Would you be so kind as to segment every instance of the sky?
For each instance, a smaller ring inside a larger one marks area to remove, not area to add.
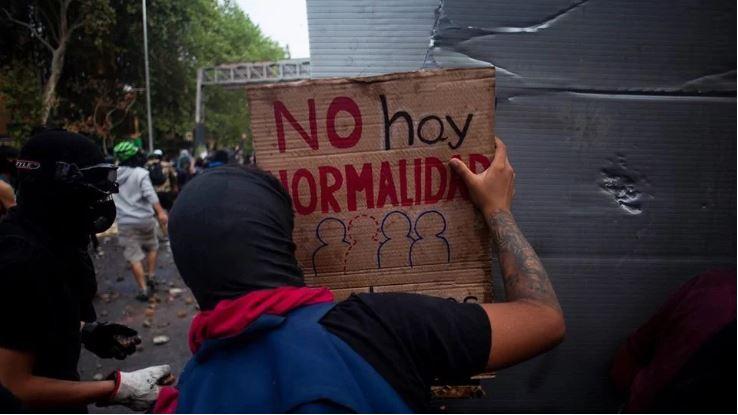
[[[237,4],[249,17],[255,23],[260,27],[263,33],[283,46],[288,45],[292,58],[304,58],[309,57],[309,46],[306,4],[306,0],[236,0]]]

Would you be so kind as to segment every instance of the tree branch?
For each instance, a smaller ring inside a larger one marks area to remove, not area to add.
[[[80,11],[78,18],[68,26],[68,37],[72,35],[73,32],[83,26],[85,18],[84,19],[83,11]],[[68,10],[73,0],[65,0],[63,5],[64,11],[64,15],[68,17]]]
[[[6,9],[2,9],[5,14],[7,19],[12,22],[27,28],[29,29],[33,36],[39,40],[42,44],[48,48],[50,52],[54,53],[55,49],[47,40],[40,36],[36,29],[29,23],[13,18],[10,14]]]
[[[101,105],[101,101],[99,98],[95,100],[95,105],[92,116],[93,128],[97,134],[98,134],[102,136],[101,130],[103,128],[98,126],[97,118],[97,114],[99,109]]]
[[[83,26],[84,22],[84,20],[85,19],[81,18],[77,20],[69,26],[68,34],[71,36],[72,33],[76,30]]]
[[[57,28],[55,26],[55,21],[51,20],[47,13],[42,9],[41,8],[40,13],[46,21],[48,25],[49,31],[49,32],[54,39],[58,43],[60,43],[60,39],[59,37]]]

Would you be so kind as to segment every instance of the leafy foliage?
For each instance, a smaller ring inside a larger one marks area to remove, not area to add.
[[[97,137],[108,148],[115,139],[138,133],[145,135],[146,123],[142,12],[142,2],[127,0],[10,0],[8,6],[0,6],[19,19],[28,18],[34,7],[51,15],[55,2],[70,1],[70,20],[80,22],[79,30],[74,31],[69,42],[50,121]],[[225,63],[276,60],[287,56],[283,48],[263,35],[258,27],[230,0],[155,0],[147,3],[153,127],[157,146],[173,149],[182,145],[183,136],[193,128],[197,68]],[[6,100],[14,127],[12,135],[26,136],[39,119],[42,84],[49,78],[51,55],[26,28],[3,21],[3,26],[9,29],[0,34],[0,68],[4,75],[0,75],[0,92]],[[206,122],[209,138],[221,146],[237,144],[249,127],[244,92],[212,88],[205,90]],[[40,18],[34,21],[37,33],[49,34],[56,30],[48,19]]]
[[[33,67],[29,62],[17,61],[12,64],[0,67],[0,96],[11,121],[8,126],[8,132],[11,137],[15,137],[19,145],[18,137],[27,137],[40,118],[41,108],[41,97],[42,93],[40,84],[33,76],[34,72]]]

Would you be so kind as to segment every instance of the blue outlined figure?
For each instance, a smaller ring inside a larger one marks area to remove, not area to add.
[[[411,244],[410,251],[410,265],[413,266],[436,264],[443,262],[450,263],[451,256],[449,243],[443,234],[446,230],[447,224],[445,217],[439,212],[435,210],[431,210],[422,213],[418,216],[415,222],[414,229],[417,239]]]
[[[373,252],[376,248],[379,238],[379,222],[374,216],[366,214],[358,214],[348,221],[347,234],[346,240],[348,241],[349,246],[345,253],[343,272],[372,269],[376,266],[373,262],[373,256],[367,254]]]
[[[316,276],[323,273],[332,272],[340,272],[344,267],[344,259],[346,251],[349,247],[349,243],[346,238],[347,234],[346,224],[339,219],[332,217],[327,217],[319,222],[316,228],[316,238],[322,244],[313,252],[312,259],[313,272]]]
[[[411,265],[410,252],[410,247],[415,241],[412,237],[412,223],[410,218],[402,211],[392,211],[386,214],[381,224],[380,230],[385,239],[379,245],[377,252],[377,268],[382,268],[403,267]]]

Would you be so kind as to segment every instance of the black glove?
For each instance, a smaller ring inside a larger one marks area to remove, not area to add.
[[[136,345],[142,342],[136,331],[128,327],[118,324],[106,322],[94,322],[92,323],[86,323],[81,330],[81,341],[85,348],[102,358],[114,358],[121,360],[134,353],[136,349]]]

